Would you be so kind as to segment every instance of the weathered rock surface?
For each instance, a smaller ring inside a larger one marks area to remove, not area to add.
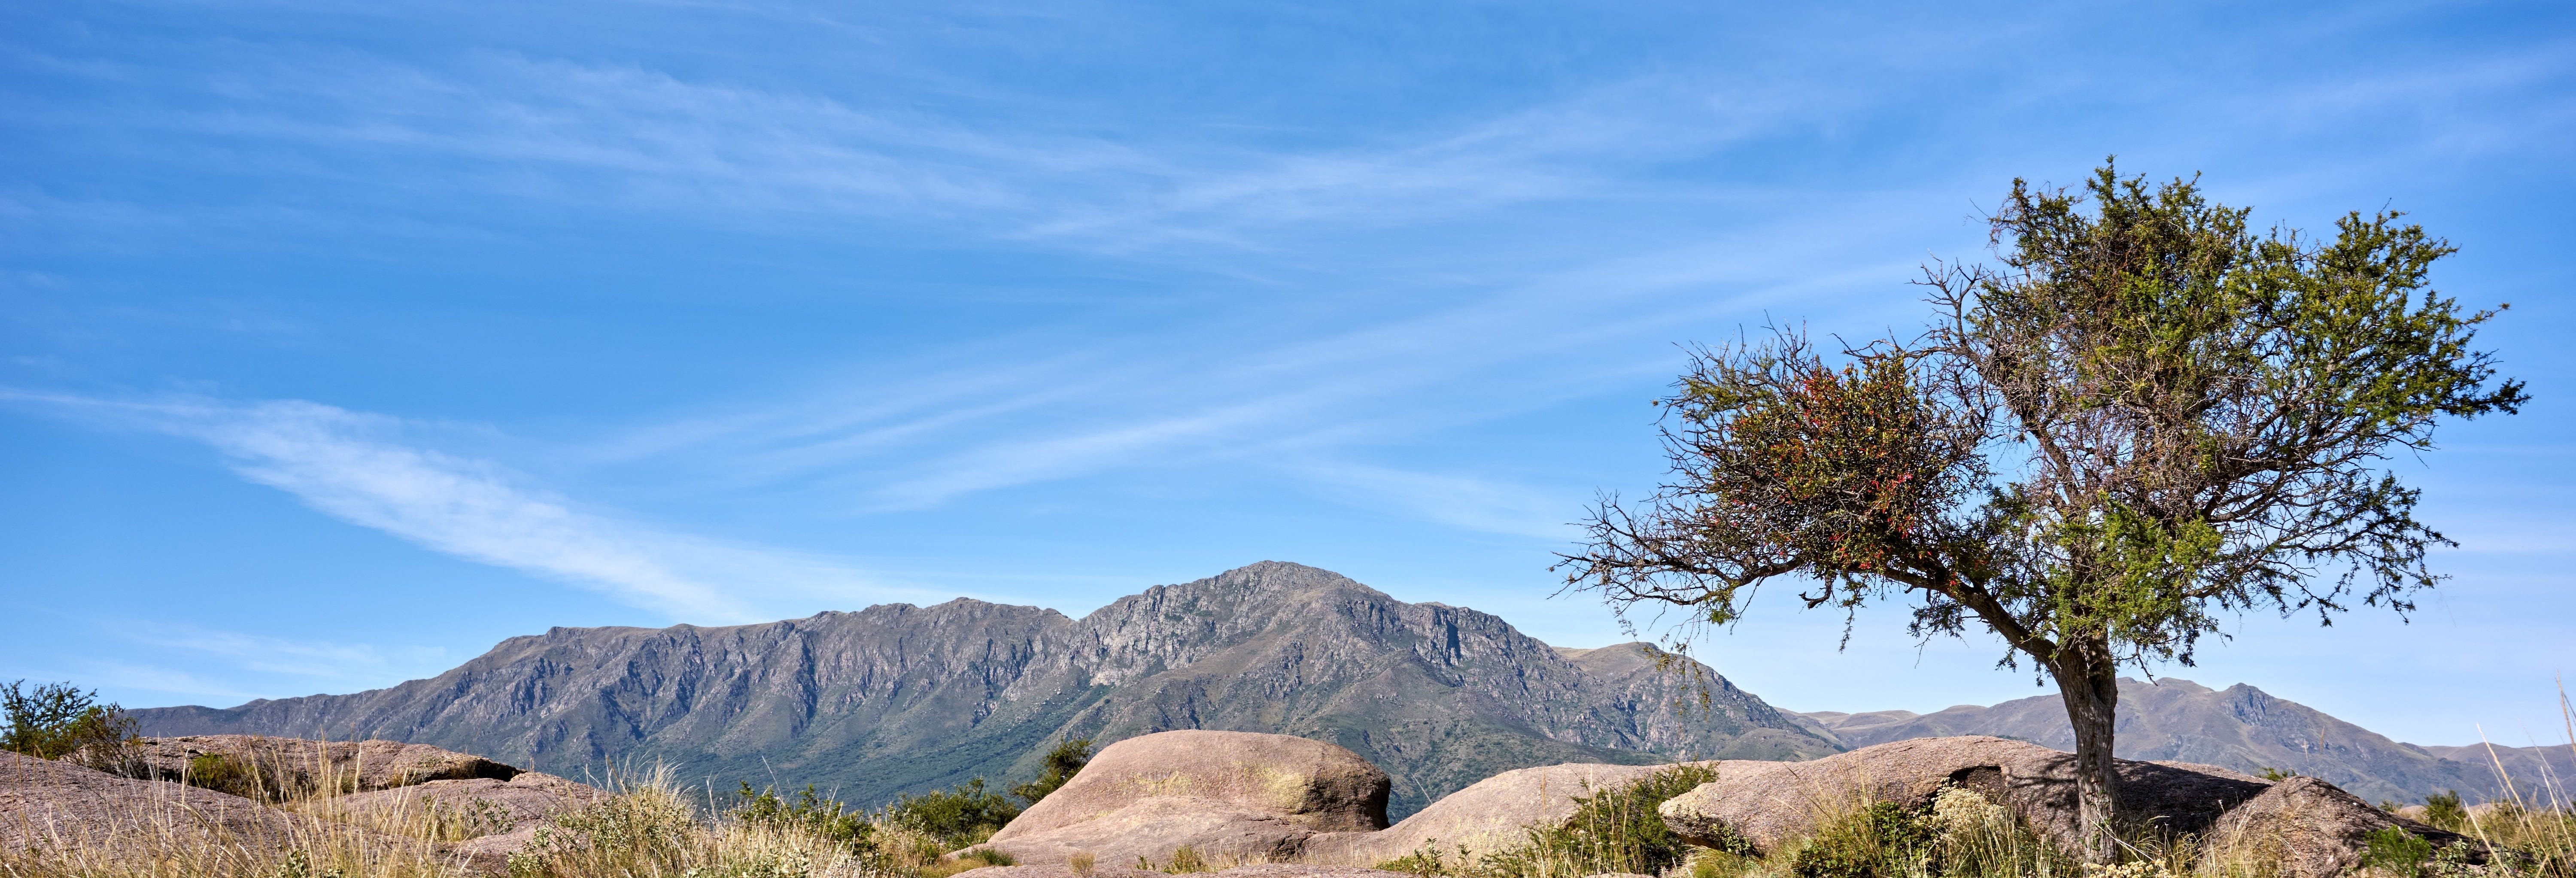
[[[433,817],[456,832],[470,837],[506,833],[537,825],[608,798],[606,791],[548,774],[524,771],[505,781],[484,778],[430,781],[407,787],[349,794],[332,800],[331,807],[355,817],[385,821]]]
[[[1924,806],[1945,784],[1965,785],[2019,814],[2036,832],[2071,850],[2081,838],[2073,787],[2074,755],[2023,742],[1983,736],[1903,740],[1804,763],[1722,762],[1717,780],[1668,801],[1659,810],[1675,833],[1701,844],[1717,845],[1730,830],[1765,853],[1814,830],[1820,815],[1857,794],[1914,807]],[[2269,786],[2263,781],[2217,767],[2118,760],[2119,804],[2125,814],[2154,817],[2174,832],[2205,832],[2227,807],[2256,797]]]
[[[1371,831],[1385,827],[1389,776],[1348,749],[1320,741],[1284,735],[1181,729],[1128,739],[1102,749],[1071,781],[1023,813],[1005,832],[1042,830],[1083,822],[1150,797],[1187,797],[1225,801],[1273,814],[1316,831]]]
[[[1992,736],[1913,739],[1874,746],[1807,763],[1725,762],[1718,765],[1719,779],[1668,801],[1659,809],[1669,829],[1695,843],[1713,846],[1735,836],[1766,855],[1815,830],[1820,816],[1861,798],[1923,808],[1944,786],[1963,786],[2014,812],[2033,830],[2065,851],[2078,849],[2082,840],[2075,799],[2073,754]],[[2209,838],[2208,856],[2278,865],[2284,878],[2326,878],[2358,864],[2370,833],[2398,826],[2441,847],[2467,838],[2383,812],[2325,781],[2300,776],[2273,783],[2208,764],[2116,760],[2119,805],[2126,819],[2152,822],[2161,829]]]
[[[1435,846],[1446,855],[1462,848],[1477,856],[1524,840],[1531,826],[1562,825],[1576,813],[1576,799],[1630,786],[1669,766],[1568,764],[1508,771],[1453,794],[1388,829],[1377,805],[1383,778],[1355,754],[1327,744],[1282,736],[1178,730],[1129,740],[1105,750],[1071,782],[997,833],[988,844],[1031,866],[1062,863],[1077,852],[1088,852],[1100,863],[1166,862],[1183,845],[1216,864],[1296,859],[1306,863],[1373,864]]]
[[[267,790],[292,794],[306,790],[381,790],[437,780],[489,779],[505,781],[520,773],[517,768],[481,757],[430,746],[385,740],[325,741],[246,735],[203,735],[138,739],[134,753],[155,779],[178,779],[189,776],[199,757],[221,756],[246,769],[256,770]]]
[[[1036,865],[1065,863],[1077,851],[1090,851],[1099,862],[1133,864],[1141,858],[1159,865],[1168,864],[1176,851],[1185,846],[1210,863],[1221,865],[1271,862],[1298,857],[1315,829],[1284,817],[1224,800],[1173,796],[1148,797],[1082,822],[1003,838],[1000,834],[985,845],[1008,853],[1016,860]]]
[[[1239,866],[1202,874],[1226,878],[1416,878],[1409,874],[1346,866],[1270,863]],[[957,874],[977,878],[1085,878],[1063,864],[982,867]],[[1086,878],[1170,878],[1166,873],[1136,869],[1129,865],[1113,864],[1104,859]]]
[[[1576,799],[1636,784],[1670,765],[1640,766],[1578,763],[1513,770],[1499,774],[1445,797],[1386,830],[1368,833],[1340,833],[1320,835],[1308,840],[1304,855],[1311,861],[1374,864],[1432,847],[1447,855],[1463,847],[1472,855],[1479,855],[1526,840],[1530,826],[1564,826],[1577,811]]]
[[[2277,868],[2279,878],[2333,878],[2360,864],[2369,834],[2397,826],[2428,840],[2438,848],[2466,842],[2476,851],[2472,861],[2485,862],[2486,848],[2463,836],[2382,812],[2349,793],[2317,778],[2293,777],[2272,785],[2260,794],[2231,809],[2217,821],[2209,856],[2270,864]]]
[[[293,829],[291,816],[238,796],[171,783],[124,778],[63,761],[43,760],[0,750],[0,847],[58,853],[83,849],[99,849],[111,838],[165,837],[173,845],[244,844],[267,845],[290,837]]]
[[[257,701],[227,710],[193,707],[135,710],[151,735],[247,733],[403,740],[477,753],[535,770],[571,775],[614,761],[655,760],[722,785],[785,776],[839,790],[844,800],[863,805],[976,777],[1029,778],[1048,742],[1082,736],[1106,743],[1161,731],[1192,728],[1287,734],[1337,743],[1391,775],[1390,814],[1401,817],[1499,771],[1568,762],[1655,763],[1677,758],[1805,758],[1839,751],[1835,742],[1703,668],[1712,710],[1669,710],[1676,701],[1698,702],[1695,681],[1660,671],[1645,644],[1557,651],[1474,609],[1402,602],[1326,570],[1266,561],[1193,583],[1152,587],[1075,621],[1051,610],[960,600],[931,607],[889,605],[773,623],[716,628],[563,628],[510,640],[440,677],[352,695]]]
[[[2546,768],[2557,777],[2576,776],[2576,751],[2566,747],[2431,747],[2400,743],[2324,713],[2241,684],[2217,691],[2183,679],[2164,678],[2154,683],[2120,679],[2116,757],[2140,760],[2175,760],[2218,765],[2248,773],[2270,768],[2321,778],[2367,799],[2412,802],[2445,790],[2461,790],[2471,801],[2504,795],[2497,767],[2518,779],[2538,778]],[[1895,710],[1858,713],[1817,712],[1800,715],[1854,748],[1910,739],[1966,735],[1989,735],[2025,740],[2053,748],[2073,749],[2073,733],[2060,698],[2053,693],[1989,706],[1961,705],[1927,715]]]
[[[360,836],[376,848],[417,847],[445,855],[478,872],[500,874],[508,858],[554,817],[602,800],[609,794],[587,785],[430,747],[381,741],[333,742],[237,736],[145,740],[141,750],[151,771],[176,778],[196,757],[218,753],[263,772],[263,791],[301,783],[288,794],[326,793],[294,812],[241,796],[168,780],[128,778],[91,769],[67,760],[48,761],[0,751],[0,849],[66,858],[175,857],[184,862],[310,845],[316,837]],[[426,840],[435,826],[447,836],[477,836],[441,845]],[[361,791],[329,797],[328,790],[354,788]]]
[[[1159,860],[1185,844],[1207,857],[1259,862],[1295,855],[1316,832],[1370,832],[1386,826],[1387,775],[1349,750],[1329,743],[1290,736],[1226,731],[1178,730],[1128,739],[1104,748],[1070,782],[1027,810],[987,843],[1027,863],[1061,862],[1078,849],[1121,864],[1142,856]]]

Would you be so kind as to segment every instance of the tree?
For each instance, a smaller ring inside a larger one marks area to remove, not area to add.
[[[0,687],[0,712],[6,712],[7,728],[0,732],[0,749],[45,759],[77,755],[90,767],[124,773],[132,769],[130,748],[139,724],[116,704],[97,702],[95,691],[84,692],[69,683],[40,683],[29,689],[23,679]]]
[[[2468,312],[2426,286],[2429,267],[2454,249],[2391,212],[2343,216],[2330,243],[2286,229],[2254,232],[2245,212],[2209,202],[2193,179],[2151,186],[2103,165],[2079,191],[2035,188],[2018,179],[1989,226],[1997,265],[1931,265],[1923,281],[1937,316],[1917,339],[1871,341],[1830,359],[1798,331],[1696,351],[1667,406],[1663,431],[1674,478],[1635,509],[1607,497],[1589,516],[1587,546],[1561,560],[1573,589],[1598,592],[1622,613],[1642,603],[1690,607],[1696,622],[1734,624],[1761,583],[1788,576],[1815,583],[1803,602],[1851,614],[1872,601],[1910,600],[1915,637],[1990,631],[2008,645],[2000,667],[2026,657],[2058,685],[2076,736],[2077,790],[2091,861],[2111,859],[2116,783],[2112,770],[2118,667],[2192,662],[2195,646],[2228,616],[2255,609],[2316,613],[2324,625],[2353,601],[2410,612],[2410,592],[2437,584],[2425,550],[2451,542],[2413,516],[2419,494],[2390,471],[2391,455],[2431,451],[2437,421],[2513,411],[2527,399],[2519,381],[2495,379],[2493,354],[2471,350],[2475,329],[2497,312]]]
[[[1068,739],[1056,745],[1041,758],[1041,774],[1032,781],[1012,786],[1009,792],[1032,806],[1073,778],[1087,763],[1091,755],[1092,739]]]

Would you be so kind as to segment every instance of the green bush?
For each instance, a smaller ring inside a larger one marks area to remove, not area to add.
[[[2363,866],[2390,870],[2402,875],[2415,875],[2434,855],[2434,847],[2430,842],[2400,827],[2392,826],[2370,833],[2362,861]]]
[[[1684,861],[1692,848],[1667,829],[1657,808],[1665,801],[1716,778],[1715,769],[1684,764],[1659,771],[1637,783],[1575,798],[1576,811],[1562,828],[1532,828],[1524,843],[1487,854],[1471,863],[1462,855],[1454,865],[1442,865],[1436,851],[1428,852],[1428,861],[1399,862],[1403,866],[1389,871],[1447,870],[1476,878],[1535,878],[1543,876],[1619,873],[1658,874]]]
[[[254,799],[262,798],[263,790],[255,769],[224,753],[203,753],[191,758],[182,780],[189,785]]]
[[[2458,832],[2467,822],[2467,811],[2458,790],[2450,790],[2445,793],[2428,796],[2426,804],[2426,823],[2445,830]]]
[[[1827,825],[1790,856],[1789,872],[1799,878],[1868,878],[1914,874],[1939,874],[1937,837],[1928,819],[1893,803],[1880,802],[1868,806]]]
[[[132,742],[137,735],[138,723],[114,703],[98,703],[95,690],[84,692],[68,683],[46,683],[27,688],[23,678],[0,688],[0,708],[5,710],[8,726],[0,735],[0,748],[44,759],[55,759],[79,753],[90,767],[130,774]]]
[[[793,800],[780,797],[771,789],[756,790],[745,781],[736,793],[737,802],[724,813],[727,818],[748,824],[800,831],[839,843],[856,853],[866,854],[874,851],[873,826],[862,813],[849,810],[841,801],[819,796],[811,783]]]
[[[1373,868],[1377,870],[1412,874],[1424,878],[1452,874],[1454,870],[1453,863],[1436,847],[1426,844],[1422,848],[1400,857],[1375,864]],[[1469,860],[1462,845],[1454,865],[1463,865]]]
[[[1017,816],[1020,810],[1001,794],[987,790],[984,778],[975,778],[949,790],[903,796],[884,810],[887,821],[937,838],[951,850],[982,842]]]
[[[1035,780],[1011,787],[1010,793],[1032,806],[1073,778],[1087,763],[1092,753],[1092,739],[1067,740],[1055,746],[1042,759],[1041,774]]]

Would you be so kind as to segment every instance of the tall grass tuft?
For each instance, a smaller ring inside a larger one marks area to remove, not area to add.
[[[1574,799],[1576,811],[1561,827],[1532,827],[1522,843],[1472,857],[1463,848],[1453,854],[1430,847],[1378,865],[1379,869],[1428,876],[1463,876],[1467,878],[1573,878],[1604,873],[1659,874],[1683,865],[1693,849],[1666,828],[1657,809],[1665,801],[1716,778],[1715,768],[1680,764],[1657,772],[1636,784],[1608,789]]]

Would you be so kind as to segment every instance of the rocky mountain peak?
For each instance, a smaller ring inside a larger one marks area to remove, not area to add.
[[[1289,734],[1335,743],[1367,757],[1395,777],[1390,809],[1398,815],[1501,770],[1573,761],[1649,764],[1681,757],[1804,758],[1840,749],[1827,737],[1692,662],[1696,675],[1661,672],[1642,644],[1605,647],[1572,660],[1487,613],[1444,605],[1407,603],[1328,570],[1268,560],[1188,583],[1153,586],[1075,620],[1051,609],[960,599],[926,607],[894,603],[771,623],[710,628],[553,628],[543,635],[515,637],[440,677],[369,692],[258,702],[223,710],[191,706],[137,711],[150,734],[252,733],[302,737],[366,737],[434,744],[573,777],[615,762],[661,761],[693,779],[816,782],[860,803],[979,777],[1019,780],[1050,742],[1080,736],[1106,743],[1173,728]],[[1706,709],[1695,706],[1701,684],[1714,695]]]

